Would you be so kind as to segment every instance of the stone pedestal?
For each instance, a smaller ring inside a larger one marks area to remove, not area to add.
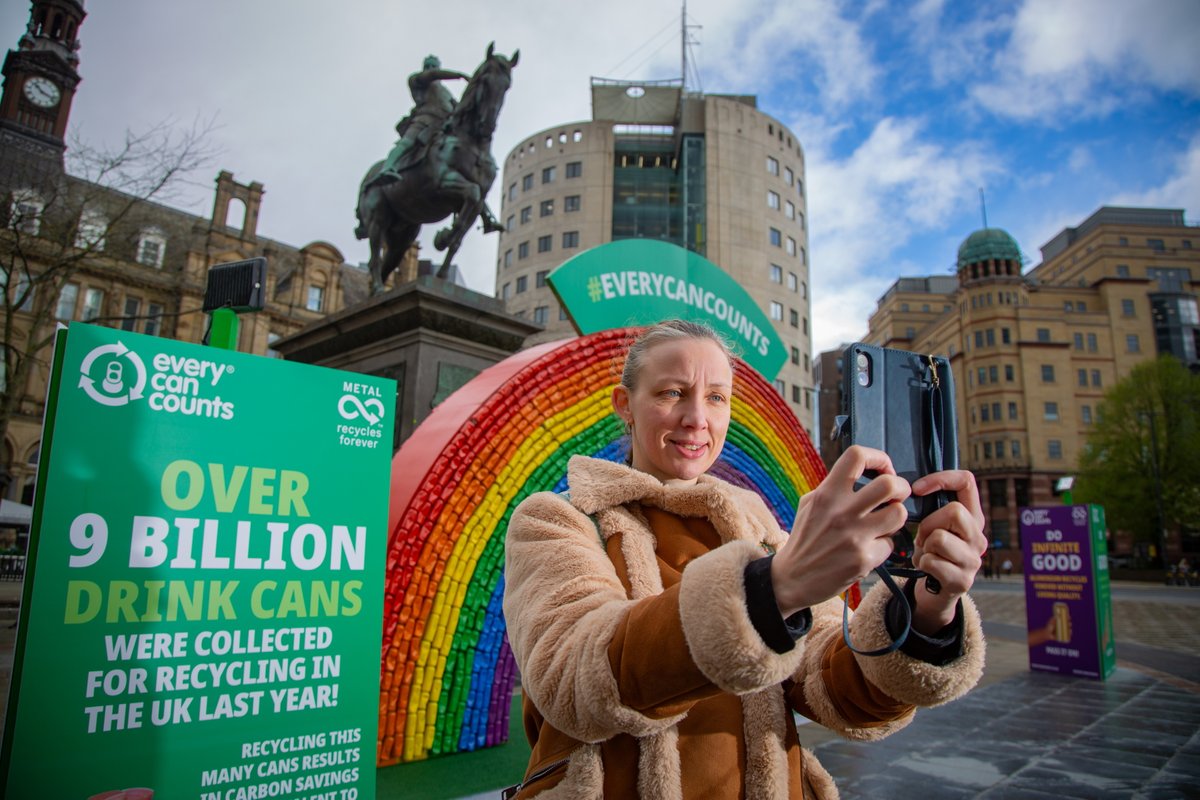
[[[520,349],[527,337],[543,328],[506,313],[502,301],[435,277],[425,276],[328,317],[272,345],[285,359],[393,379],[397,381],[395,450],[439,402],[478,373]]]

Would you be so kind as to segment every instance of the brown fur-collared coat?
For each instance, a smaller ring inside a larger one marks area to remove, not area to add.
[[[504,610],[510,642],[523,678],[525,729],[534,750],[520,798],[664,798],[837,798],[829,773],[798,743],[792,709],[853,740],[879,739],[909,723],[916,707],[943,704],[973,688],[983,670],[984,644],[978,613],[964,597],[963,655],[946,666],[936,666],[897,652],[874,658],[856,656],[842,642],[840,599],[813,608],[813,626],[789,653],[776,653],[764,643],[748,617],[743,576],[747,563],[782,545],[785,536],[758,495],[704,475],[695,486],[672,487],[627,466],[576,456],[568,464],[569,498],[545,492],[528,497],[514,512],[507,532]],[[867,594],[851,622],[851,637],[859,649],[875,649],[891,642],[883,620],[888,591],[880,585]]]

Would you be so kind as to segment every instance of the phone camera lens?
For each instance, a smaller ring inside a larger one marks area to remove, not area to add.
[[[861,353],[857,355],[857,366],[861,369],[865,369],[868,365],[868,358],[865,354]]]
[[[866,372],[858,372],[857,378],[859,385],[865,387],[868,383],[868,376]]]

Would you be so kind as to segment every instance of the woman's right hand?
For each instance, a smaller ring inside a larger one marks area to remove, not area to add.
[[[801,498],[792,532],[785,544],[776,553],[771,566],[772,581],[778,607],[785,618],[798,611],[815,605],[843,591],[889,557],[893,548],[891,536],[907,522],[907,512],[902,502],[912,494],[909,483],[896,475],[889,457],[882,451],[855,445],[848,448],[835,463],[826,478],[812,491]],[[868,469],[879,474],[857,492],[853,487]]]

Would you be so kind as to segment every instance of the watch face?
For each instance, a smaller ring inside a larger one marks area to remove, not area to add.
[[[35,76],[27,80],[24,85],[24,93],[28,100],[38,106],[45,108],[50,108],[57,104],[60,98],[60,89],[51,81],[45,77]]]

